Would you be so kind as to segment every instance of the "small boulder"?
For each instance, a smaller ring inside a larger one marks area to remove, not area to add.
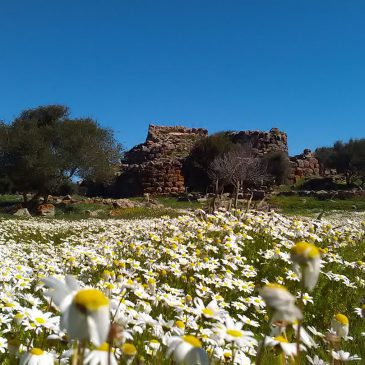
[[[202,203],[208,202],[206,201],[208,200],[207,197],[200,197],[202,198],[198,198],[197,201],[197,202]]]
[[[85,213],[88,217],[93,218],[99,217],[98,216],[98,211],[96,211],[86,210]]]
[[[14,216],[23,217],[27,217],[31,216],[31,215],[28,210],[27,208],[21,208],[17,210],[13,213]]]
[[[47,217],[54,217],[55,215],[55,206],[52,204],[42,204],[38,206],[36,211],[37,213],[37,215]]]
[[[72,202],[72,197],[69,195],[67,195],[62,198],[62,203],[65,204],[71,204]]]
[[[133,208],[137,205],[134,202],[128,199],[119,199],[113,202],[113,207],[117,209],[132,208]]]

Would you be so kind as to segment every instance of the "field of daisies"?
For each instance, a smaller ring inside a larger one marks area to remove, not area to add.
[[[211,215],[199,211],[179,217],[143,220],[95,220],[71,221],[39,219],[1,220],[0,231],[0,307],[0,364],[70,364],[75,365],[158,364],[318,364],[365,364],[365,217],[336,218],[331,220],[287,217],[278,214],[249,211],[218,212]]]

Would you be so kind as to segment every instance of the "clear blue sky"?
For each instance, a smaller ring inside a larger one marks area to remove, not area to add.
[[[234,130],[257,129],[267,130],[275,126],[288,132],[290,154],[300,153],[304,148],[332,144],[334,140],[365,137],[365,1],[361,0],[134,0],[0,0],[0,119],[10,122],[22,109],[53,103],[68,104],[74,117],[91,116],[103,125],[115,129],[117,138],[128,148],[145,140],[148,124],[181,125],[206,128],[211,132],[227,129]]]

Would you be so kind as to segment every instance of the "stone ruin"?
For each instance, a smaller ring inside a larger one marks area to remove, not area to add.
[[[166,127],[150,125],[148,131],[146,142],[136,146],[126,153],[122,162],[120,180],[118,184],[120,192],[124,195],[141,195],[145,193],[162,194],[177,194],[185,191],[184,177],[182,171],[183,163],[197,140],[208,135],[207,130],[199,128],[188,128],[179,126],[173,127]]]
[[[296,183],[300,180],[307,177],[316,176],[320,176],[320,165],[318,159],[314,155],[309,149],[305,149],[302,154],[291,157],[289,157],[291,170],[288,179],[290,183]]]
[[[183,165],[197,139],[208,137],[208,130],[199,128],[188,128],[180,126],[171,127],[150,125],[146,141],[134,147],[126,153],[122,162],[118,180],[118,193],[123,196],[142,195],[146,193],[162,195],[172,195],[186,192],[183,170]],[[287,135],[275,127],[268,131],[249,131],[229,132],[234,143],[250,144],[255,154],[260,155],[277,151],[281,151],[288,154]],[[292,184],[303,177],[319,175],[319,162],[307,149],[302,155],[290,157],[291,169],[289,180]]]
[[[261,156],[267,153],[279,151],[283,152],[287,154],[288,152],[287,138],[287,134],[283,132],[276,128],[272,128],[269,132],[261,131],[248,131],[230,132],[230,136],[233,142],[243,144],[249,144],[253,151],[255,155]]]

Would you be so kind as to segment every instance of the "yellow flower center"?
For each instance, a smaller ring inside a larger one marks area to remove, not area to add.
[[[297,255],[307,257],[312,259],[316,258],[320,256],[320,252],[318,248],[314,245],[307,242],[300,242],[296,244],[296,245],[292,247],[291,252],[293,255]]]
[[[102,351],[109,352],[110,347],[108,343],[105,342],[101,344],[97,349],[98,351]]]
[[[160,342],[158,340],[154,339],[153,338],[150,342],[150,343],[155,344],[159,344]]]
[[[265,285],[264,288],[279,289],[287,291],[287,290],[284,286],[277,283],[269,283]]]
[[[193,346],[193,347],[200,348],[202,347],[202,345],[199,339],[192,335],[186,335],[182,337],[183,340]]]
[[[275,340],[281,343],[288,343],[288,340],[286,339],[282,336],[276,336],[278,337],[274,337],[274,341]]]
[[[44,351],[39,348],[34,348],[29,352],[33,355],[40,356],[44,354]]]
[[[177,320],[175,323],[177,327],[181,329],[184,328],[185,328],[185,324],[180,320]]]
[[[36,317],[35,320],[38,324],[44,324],[46,322],[44,318],[38,317]]]
[[[233,329],[229,329],[225,332],[229,335],[233,337],[237,337],[236,338],[242,337],[242,332],[238,330]]]
[[[99,309],[101,307],[108,305],[109,301],[107,297],[100,291],[95,289],[82,289],[75,295],[74,299],[74,303],[81,309],[85,311],[95,311]]]
[[[132,344],[130,343],[126,343],[122,345],[121,349],[124,355],[131,356],[135,356],[137,354],[137,350],[135,346]]]
[[[348,325],[349,323],[349,322],[348,318],[344,315],[339,313],[335,315],[335,320],[342,324],[343,325]]]
[[[204,308],[202,311],[202,312],[205,316],[209,316],[210,317],[214,315],[214,313],[211,309],[207,308]]]

